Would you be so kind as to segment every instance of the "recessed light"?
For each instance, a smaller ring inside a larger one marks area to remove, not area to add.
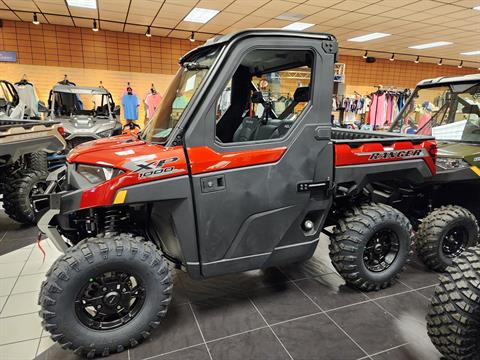
[[[381,38],[386,37],[391,35],[391,34],[376,32],[374,33],[372,33],[348,39],[348,41],[357,42],[364,42]]]
[[[297,30],[299,31],[304,30],[310,27],[314,26],[314,24],[308,23],[299,22],[295,22],[293,23],[288,25],[284,27],[283,28],[283,29],[288,30]]]
[[[465,55],[469,56],[476,55],[480,55],[480,50],[476,50],[474,51],[466,52],[462,52],[461,55]]]
[[[219,13],[219,11],[218,10],[202,8],[195,7],[190,11],[184,19],[184,21],[199,23],[206,23]]]
[[[296,13],[290,12],[286,12],[276,17],[276,19],[283,20],[292,21],[296,21],[300,20],[305,17],[304,15]]]
[[[480,11],[480,6],[477,6],[473,7],[473,11],[474,10]]]
[[[435,42],[411,46],[408,48],[415,49],[425,49],[442,46],[450,45],[452,44],[451,42],[443,41],[438,41],[436,42]]]
[[[91,9],[97,9],[96,0],[66,0],[68,5],[74,7],[79,7]]]

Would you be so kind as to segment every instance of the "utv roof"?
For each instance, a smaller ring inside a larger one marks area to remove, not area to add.
[[[432,86],[444,84],[452,84],[457,83],[455,84],[468,83],[480,83],[480,73],[476,74],[471,74],[462,76],[446,77],[441,77],[430,79],[422,80],[416,85],[420,87],[425,86]]]
[[[336,39],[333,35],[325,33],[319,33],[290,30],[286,30],[275,28],[257,28],[253,29],[246,29],[239,31],[213,37],[209,39],[202,45],[192,50],[183,56],[179,62],[183,62],[193,54],[205,48],[216,45],[229,42],[237,38],[248,37],[257,35],[259,36],[263,35],[274,36],[287,36],[294,37],[336,41]]]
[[[59,85],[55,85],[52,90],[54,92],[68,93],[77,94],[81,94],[102,95],[108,95],[109,93],[107,89],[98,87],[81,87],[77,86]]]

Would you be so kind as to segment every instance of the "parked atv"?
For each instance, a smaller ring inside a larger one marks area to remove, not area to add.
[[[418,255],[432,270],[443,271],[458,256],[466,249],[477,244],[479,240],[480,198],[480,74],[457,77],[431,79],[420,82],[395,121],[391,130],[404,133],[412,133],[435,136],[438,141],[437,166],[437,175],[420,188],[404,188],[397,191],[388,192],[393,204],[404,212],[418,228],[416,243]],[[398,191],[408,195],[397,199]]]
[[[82,143],[93,140],[118,135],[122,133],[122,125],[120,121],[120,107],[116,106],[110,93],[104,87],[84,87],[56,84],[50,92],[48,104],[49,108],[49,119],[61,122],[65,132],[64,134],[69,150]]]
[[[448,268],[445,274],[440,277],[440,283],[435,290],[435,294],[432,298],[429,312],[427,318],[427,325],[428,333],[433,343],[443,356],[450,360],[480,360],[480,247],[475,247],[467,250],[453,261],[452,266]]]
[[[436,144],[433,137],[332,129],[330,120],[334,67],[338,46],[334,37],[326,34],[256,29],[220,36],[191,51],[181,59],[181,65],[154,116],[140,135],[119,136],[79,145],[69,153],[67,167],[50,174],[48,194],[36,197],[35,209],[39,217],[38,226],[64,254],[56,261],[48,273],[39,297],[44,328],[65,348],[90,357],[119,352],[136,345],[159,326],[167,311],[172,295],[172,281],[167,261],[198,279],[303,261],[313,256],[321,231],[335,224],[330,246],[332,263],[349,285],[365,291],[379,290],[389,286],[403,269],[409,258],[413,232],[409,221],[401,212],[387,205],[372,202],[368,184],[387,182],[404,186],[422,183],[435,173]],[[294,92],[295,106],[287,106],[278,117],[271,110],[271,100],[251,85],[272,78],[280,92],[292,83],[289,78],[294,70],[310,76]],[[220,102],[224,111],[218,112]]]
[[[65,142],[59,131],[60,127],[59,123],[43,121],[25,120],[14,120],[0,119],[0,194],[3,194],[3,206],[6,213],[12,219],[22,223],[31,224],[36,223],[31,200],[32,195],[39,194],[46,190],[46,180],[48,173],[47,153],[53,153],[63,150],[65,146]]]

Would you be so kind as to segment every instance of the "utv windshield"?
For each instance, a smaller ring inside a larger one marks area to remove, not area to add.
[[[438,140],[471,142],[480,143],[480,84],[459,84],[457,85],[445,85],[433,87],[421,88],[417,88],[407,102],[404,108],[395,121],[390,131],[413,134],[428,135],[435,136]]]
[[[155,143],[165,143],[173,129],[178,122],[185,109],[201,85],[208,72],[219,52],[219,47],[200,54],[193,58],[188,62],[183,63],[170,84],[163,99],[152,118],[147,125],[143,133],[144,140]]]

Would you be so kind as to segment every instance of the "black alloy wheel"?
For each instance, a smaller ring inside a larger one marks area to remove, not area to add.
[[[363,260],[368,270],[375,272],[380,272],[389,268],[394,262],[398,254],[400,247],[398,236],[391,229],[382,229],[377,231],[368,242],[365,248]]]
[[[458,256],[466,249],[468,241],[468,235],[465,227],[461,226],[456,226],[448,231],[445,235],[442,242],[442,250],[445,255],[450,258],[455,258]]]
[[[108,330],[117,328],[127,323],[135,317],[141,309],[144,303],[146,295],[146,291],[139,277],[125,272],[110,271],[102,274],[94,278],[90,278],[88,283],[84,285],[77,296],[75,303],[75,311],[80,321],[86,326],[95,330]]]

